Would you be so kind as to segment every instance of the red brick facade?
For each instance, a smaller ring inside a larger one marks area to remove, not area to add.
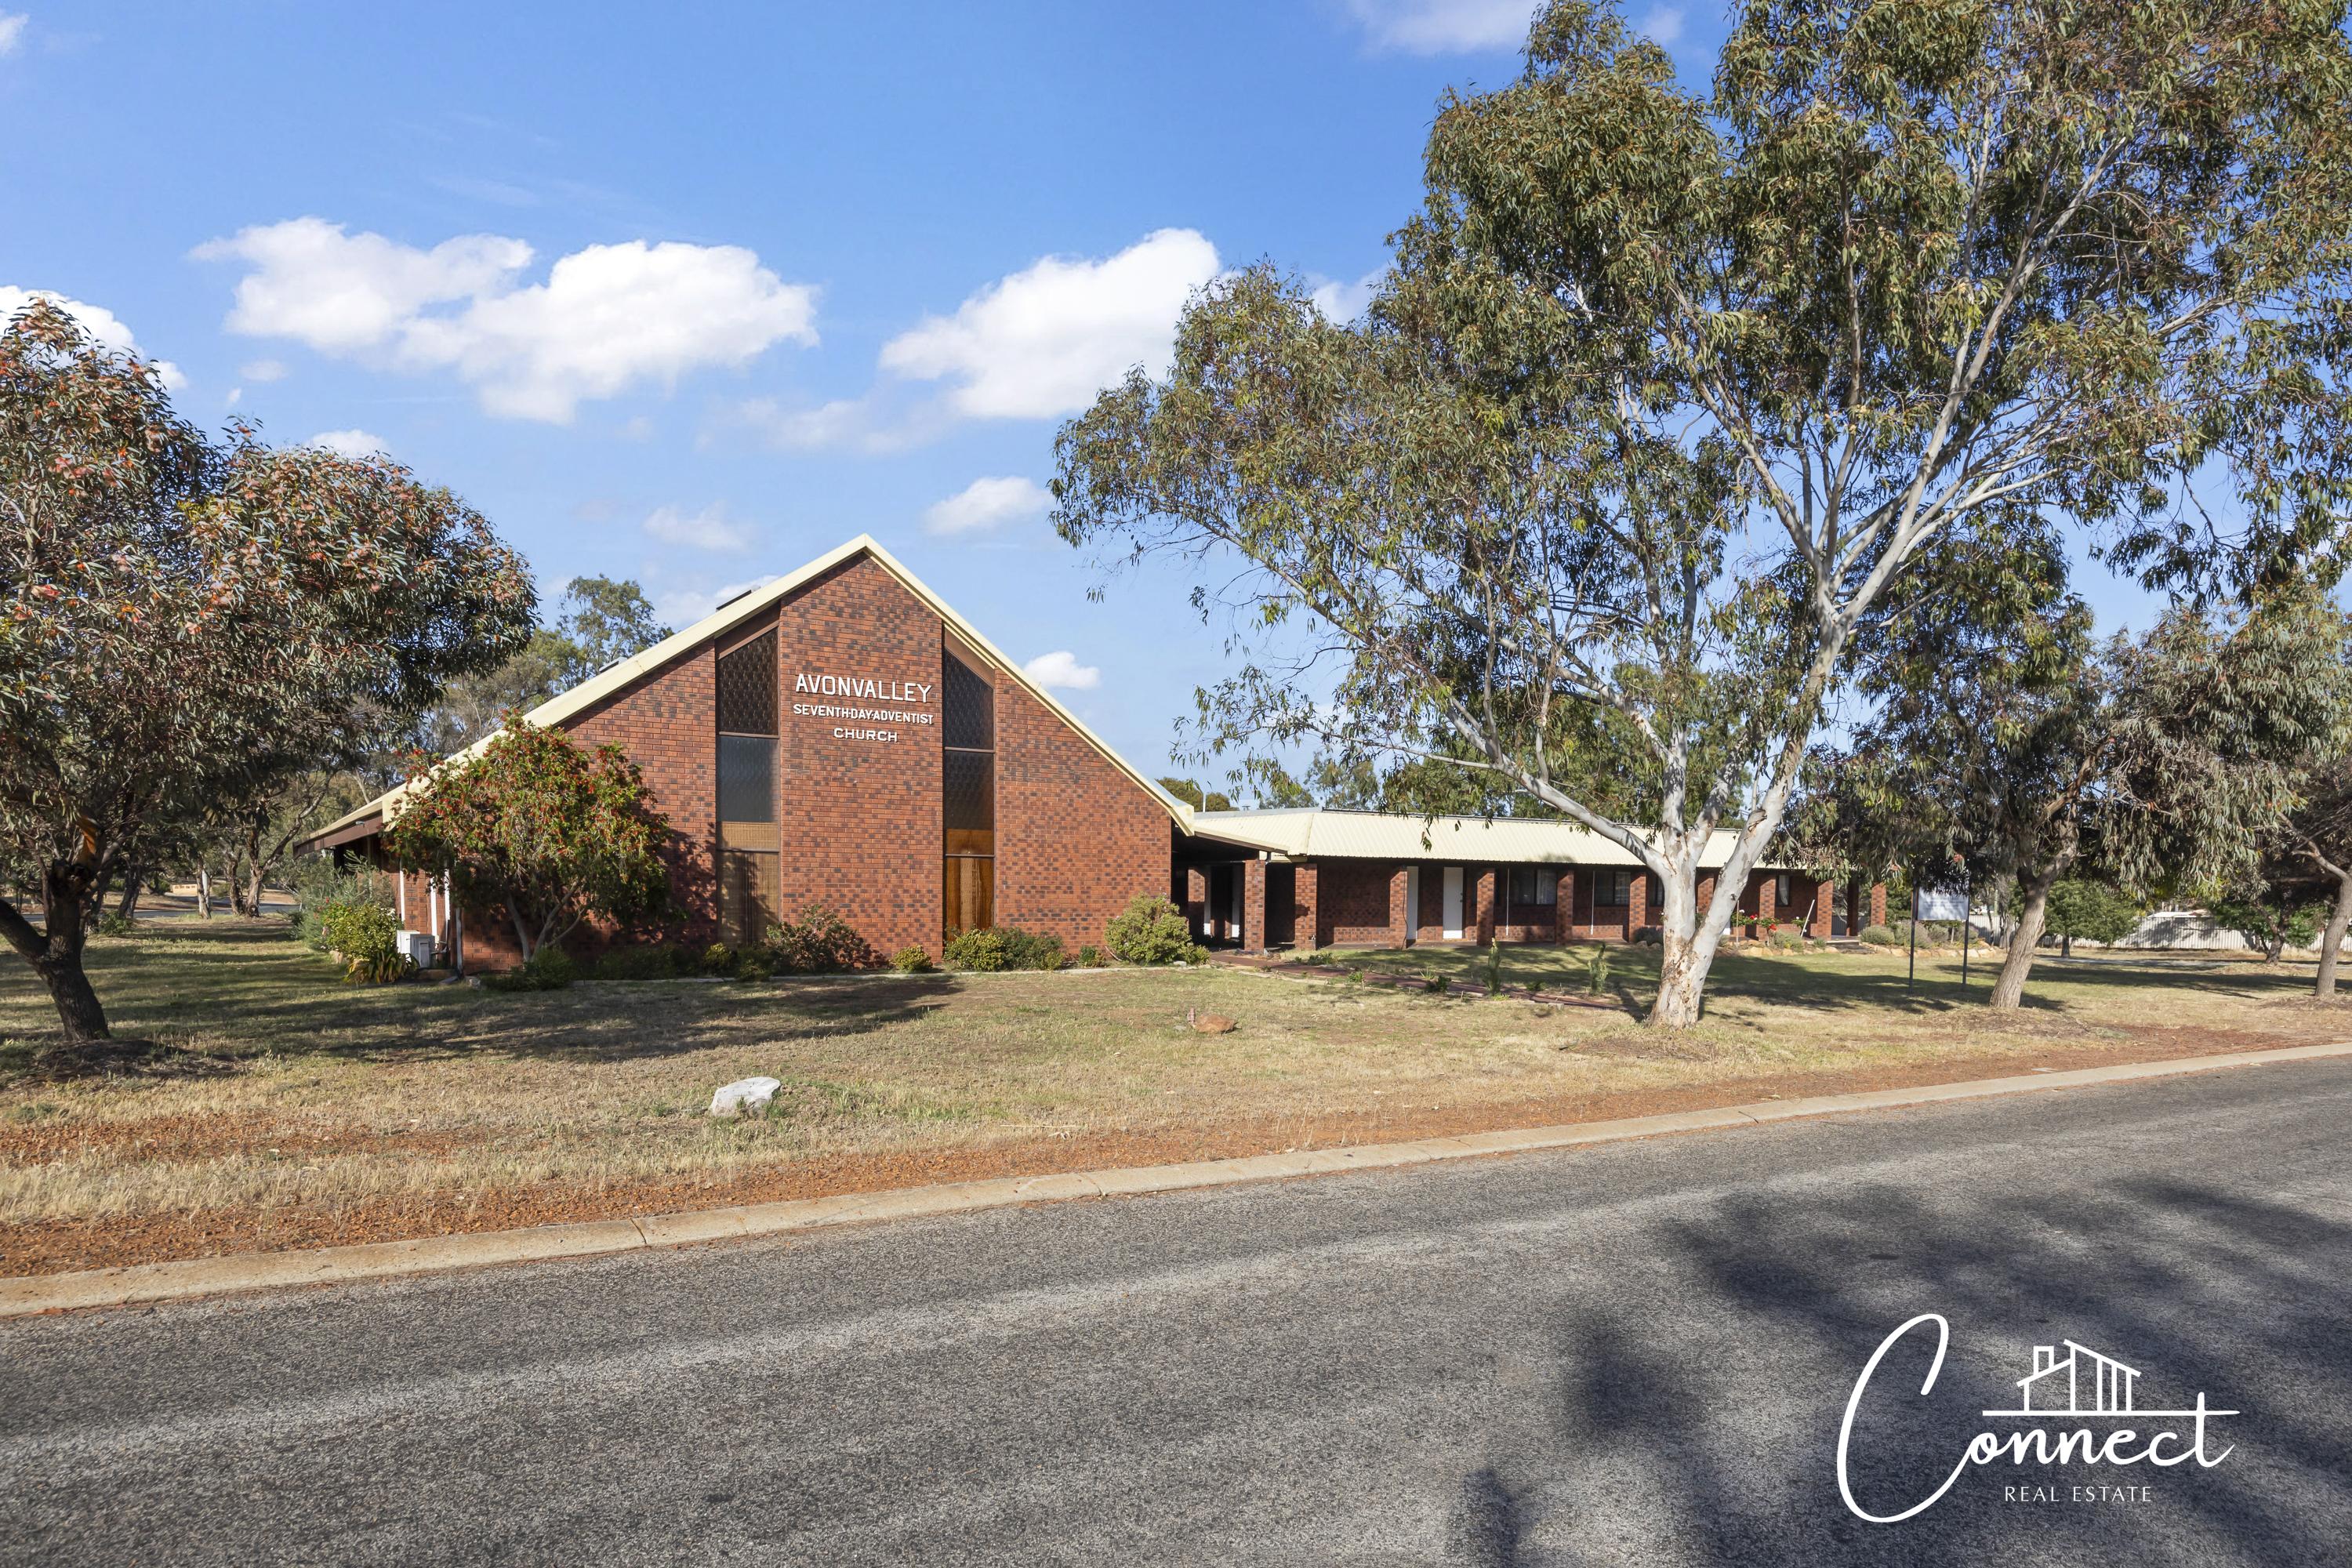
[[[718,933],[716,655],[774,626],[778,635],[778,915],[790,920],[813,904],[839,914],[880,957],[914,945],[939,958],[943,949],[943,672],[952,637],[939,616],[887,567],[857,556],[563,724],[583,744],[618,743],[630,753],[676,833],[671,858],[676,915],[656,929],[581,932],[567,945],[585,957],[619,940],[710,941]],[[1171,821],[1160,802],[1000,668],[968,649],[963,656],[994,689],[994,923],[1057,935],[1069,949],[1102,941],[1109,920],[1136,896],[1167,890],[1171,872]],[[499,969],[518,961],[518,945],[502,911],[467,910],[464,931],[468,968]],[[827,696],[794,688],[801,675],[919,683],[931,688],[921,700]],[[793,710],[859,705],[929,715],[930,722],[862,721]],[[428,911],[423,878],[410,875],[402,891],[407,924],[424,930]]]
[[[1104,942],[1108,921],[1139,894],[1159,895],[1169,886],[1173,828],[1167,810],[1082,736],[1015,683],[1001,678],[996,680],[997,750],[996,923],[1059,936],[1068,950]]]

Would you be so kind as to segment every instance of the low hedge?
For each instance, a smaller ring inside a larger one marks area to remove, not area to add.
[[[1024,931],[1014,926],[961,931],[949,939],[944,952],[950,968],[976,972],[997,972],[1013,970],[1058,970],[1065,966],[1066,960],[1060,939],[1055,935]]]

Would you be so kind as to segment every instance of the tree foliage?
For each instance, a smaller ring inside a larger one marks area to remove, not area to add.
[[[457,896],[478,908],[504,908],[525,963],[593,918],[624,923],[662,910],[668,900],[669,822],[654,805],[638,769],[616,744],[584,750],[559,731],[537,726],[517,717],[476,756],[421,769],[414,793],[399,803],[383,836],[386,851],[402,868],[450,877]]]
[[[591,576],[572,579],[560,599],[561,612],[551,621],[536,628],[521,647],[494,667],[455,679],[418,720],[408,746],[437,756],[457,752],[492,731],[509,710],[526,710],[670,636],[671,628],[658,621],[640,585],[633,581]]]
[[[2047,893],[2045,930],[2062,942],[2062,953],[2071,955],[2071,942],[2077,938],[2105,944],[2118,942],[2137,929],[2147,906],[2110,884],[2094,879],[2063,878],[2052,885]]]
[[[1055,526],[1072,542],[1202,563],[1197,603],[1229,614],[1248,658],[1204,699],[1203,749],[1315,747],[1344,769],[1426,757],[1476,770],[1622,844],[1662,880],[1664,952],[1656,1022],[1686,1025],[1742,886],[1775,834],[1828,700],[1871,654],[1861,634],[1904,576],[1958,551],[2032,554],[2055,518],[2155,584],[2181,588],[2268,585],[2336,559],[2352,480],[2345,289],[2352,262],[2352,68],[2338,7],[2278,0],[2105,7],[1980,3],[1854,7],[1836,0],[1753,0],[1738,8],[1708,100],[1678,87],[1670,58],[1604,5],[1557,0],[1535,20],[1521,76],[1500,90],[1445,100],[1428,137],[1423,206],[1393,238],[1394,261],[1360,322],[1327,321],[1299,284],[1264,266],[1213,283],[1184,313],[1166,378],[1133,374],[1059,435]],[[1720,828],[1735,837],[1710,906],[1696,907],[1697,863]],[[2236,499],[2225,529],[2205,500],[2224,490]]]
[[[8,563],[0,637],[0,864],[40,890],[42,921],[0,900],[0,931],[48,984],[70,1038],[103,1036],[105,1016],[80,968],[82,935],[111,880],[177,834],[268,797],[289,778],[427,703],[447,679],[500,658],[522,639],[533,605],[528,573],[472,509],[383,458],[352,459],[314,447],[275,450],[241,426],[215,443],[178,416],[151,365],[98,343],[70,316],[37,301],[0,331],[0,549]]]

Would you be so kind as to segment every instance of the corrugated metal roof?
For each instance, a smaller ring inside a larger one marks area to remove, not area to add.
[[[1557,819],[1444,816],[1434,817],[1320,808],[1194,812],[1192,831],[1199,836],[1300,859],[1326,858],[1638,867],[1640,860],[1622,845],[1578,824]],[[1737,836],[1720,831],[1712,836],[1701,865],[1718,866],[1728,858]]]

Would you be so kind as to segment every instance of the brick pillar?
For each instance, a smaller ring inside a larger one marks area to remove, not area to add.
[[[1571,870],[1562,869],[1556,889],[1555,918],[1555,944],[1569,942],[1573,938],[1576,874]]]
[[[1319,919],[1318,868],[1312,863],[1297,865],[1294,870],[1294,946],[1303,951],[1318,951],[1325,945]]]
[[[1695,931],[1704,922],[1708,907],[1715,894],[1717,878],[1715,873],[1701,871],[1696,879],[1694,893],[1696,908],[1695,912]]]
[[[1810,935],[1825,939],[1831,935],[1833,912],[1834,887],[1825,879],[1816,879],[1813,884],[1811,915],[1808,929]]]
[[[1626,919],[1625,938],[1630,941],[1636,930],[1648,923],[1648,873],[1637,868],[1630,877]]]
[[[1266,864],[1263,859],[1253,858],[1243,863],[1243,926],[1241,943],[1244,952],[1259,952],[1266,951]]]
[[[1205,940],[1207,932],[1209,879],[1206,868],[1190,865],[1185,870],[1185,914],[1196,940]]]
[[[1875,925],[1885,925],[1886,921],[1886,889],[1883,881],[1872,884],[1869,894],[1869,923]]]
[[[1409,946],[1419,911],[1406,910],[1408,868],[1401,865],[1392,868],[1389,889],[1389,927],[1390,945],[1398,948]]]
[[[1769,931],[1778,914],[1775,904],[1777,889],[1777,873],[1755,873],[1757,879],[1756,916],[1760,933]]]
[[[1473,931],[1476,942],[1482,945],[1495,940],[1496,921],[1496,900],[1497,885],[1497,871],[1492,867],[1481,869],[1475,881],[1475,914]]]

